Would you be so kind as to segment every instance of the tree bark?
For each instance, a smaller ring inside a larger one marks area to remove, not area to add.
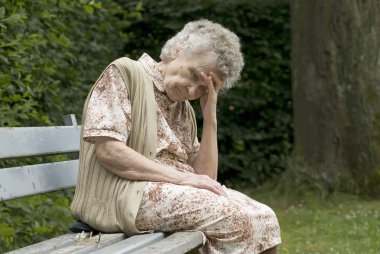
[[[291,0],[292,55],[292,79],[294,118],[294,130],[295,144],[290,167],[301,184],[318,184],[330,191],[339,190],[348,190],[363,193],[380,193],[380,52],[380,1],[371,0]]]

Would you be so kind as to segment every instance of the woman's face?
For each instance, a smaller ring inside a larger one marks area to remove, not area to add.
[[[201,60],[208,60],[206,59],[199,59],[203,57],[194,57],[191,59],[183,54],[179,54],[179,55],[167,62],[160,62],[159,66],[163,79],[164,88],[166,92],[168,97],[173,101],[179,102],[177,101],[193,100],[198,98],[202,96],[207,90],[206,85],[204,84],[200,75],[201,71],[197,66],[203,66]],[[202,70],[206,75],[209,75],[210,70]]]

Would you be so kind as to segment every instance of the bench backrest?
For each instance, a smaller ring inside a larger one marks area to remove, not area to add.
[[[78,152],[80,143],[80,126],[76,125],[75,115],[69,115],[64,118],[65,124],[74,124],[70,126],[38,127],[0,127],[0,159],[5,159],[31,157],[43,155],[48,155]],[[78,160],[69,160],[50,163],[39,164],[0,169],[0,200],[6,200],[68,188],[75,186],[77,180],[78,164]]]

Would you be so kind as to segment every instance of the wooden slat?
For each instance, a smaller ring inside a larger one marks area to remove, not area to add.
[[[128,238],[115,244],[109,246],[98,250],[90,253],[95,254],[129,254],[139,249],[150,245],[160,240],[164,239],[164,234],[160,232],[161,233],[144,234],[140,235],[136,235]]]
[[[163,240],[157,242],[153,244],[132,253],[135,254],[145,254],[149,253],[160,254],[182,254],[187,252],[193,249],[202,243],[203,237],[201,232],[190,231],[188,232],[178,232],[171,235]]]
[[[80,138],[80,126],[58,126],[54,127],[0,127],[0,159],[24,157],[29,156],[53,154],[62,153],[75,152],[79,150]]]
[[[78,160],[72,160],[70,161],[66,161],[26,166],[0,169],[0,200],[6,200],[37,194],[73,187],[77,184]]]
[[[82,254],[91,253],[96,250],[110,245],[118,242],[124,239],[125,235],[122,233],[116,233],[114,234],[102,234],[101,237],[99,244],[98,242],[97,244],[98,236],[96,236],[91,239],[86,239],[81,241],[77,244],[66,247],[52,251],[51,254]]]
[[[42,254],[51,253],[51,251],[65,247],[70,245],[74,245],[77,234],[73,233],[69,233],[71,234],[67,234],[50,239],[42,242],[38,243],[19,249],[6,253],[8,254]],[[87,236],[90,234],[86,233],[85,235]]]

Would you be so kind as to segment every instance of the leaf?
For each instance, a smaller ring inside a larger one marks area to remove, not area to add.
[[[3,19],[5,16],[5,8],[4,7],[0,7],[0,19]]]
[[[86,11],[87,12],[90,14],[93,14],[94,12],[94,8],[90,5],[86,4],[85,6],[84,4],[84,8]]]
[[[21,99],[22,98],[20,94],[17,94],[11,97],[11,98],[13,102],[19,102]]]
[[[21,23],[24,18],[25,20],[26,16],[23,14],[15,13],[6,18],[1,21],[4,23],[9,23],[11,25],[18,24],[16,23]]]
[[[95,2],[93,5],[95,8],[100,9],[102,8],[102,3],[100,2]]]

